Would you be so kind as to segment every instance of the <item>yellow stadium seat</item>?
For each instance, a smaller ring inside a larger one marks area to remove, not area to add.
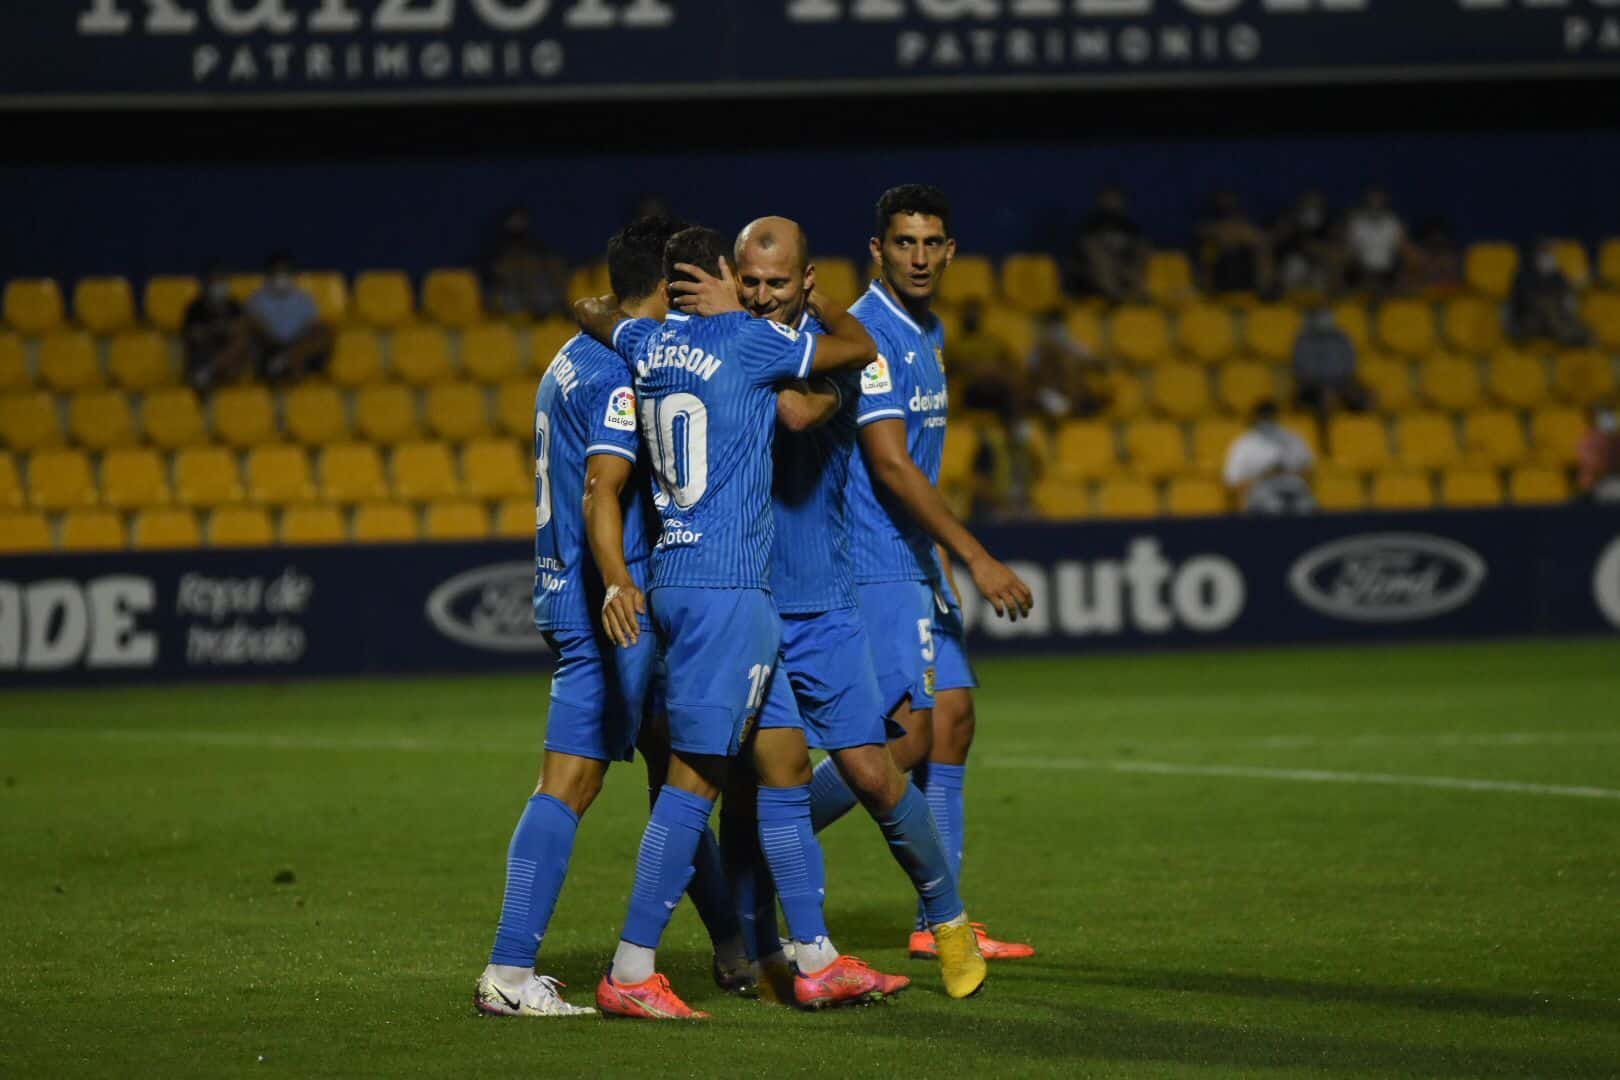
[[[344,387],[361,387],[380,382],[383,377],[382,351],[379,338],[373,331],[361,328],[347,328],[336,335],[328,372],[334,383]]]
[[[207,508],[243,501],[245,494],[235,453],[225,448],[217,446],[195,446],[176,450],[173,463],[175,496],[184,505]]]
[[[520,452],[519,444],[509,439],[487,438],[468,443],[461,452],[460,464],[466,493],[471,497],[488,500],[533,496],[535,479],[533,464],[526,452]]]
[[[414,393],[407,387],[396,383],[365,387],[357,391],[354,404],[355,428],[359,435],[371,441],[389,445],[413,439],[418,431]]]
[[[446,444],[438,442],[413,442],[398,445],[391,454],[390,469],[394,496],[402,500],[415,502],[453,498],[461,494],[453,460]]]
[[[1218,476],[1222,473],[1228,449],[1244,430],[1243,425],[1236,421],[1224,418],[1207,418],[1195,422],[1192,432],[1193,457],[1192,462],[1195,472],[1205,476]]]
[[[1434,506],[1434,494],[1432,482],[1428,474],[1408,471],[1386,471],[1375,474],[1372,481],[1371,504],[1374,509],[1387,510],[1419,510]]]
[[[295,283],[312,297],[315,303],[319,320],[329,325],[339,324],[347,317],[349,305],[349,290],[342,274],[335,271],[307,271],[296,274]]]
[[[1593,335],[1598,345],[1610,351],[1620,350],[1620,293],[1613,292],[1593,291],[1586,294],[1581,300],[1581,312],[1583,320]]]
[[[59,536],[61,549],[65,551],[120,551],[126,546],[127,540],[124,524],[120,514],[110,510],[77,510],[68,512],[61,518]]]
[[[1513,470],[1509,478],[1508,498],[1511,503],[1519,505],[1548,505],[1566,502],[1570,499],[1570,486],[1564,470],[1543,467],[1525,466]]]
[[[302,447],[283,444],[267,444],[254,447],[246,456],[247,493],[251,501],[273,506],[312,501],[316,494],[311,478],[307,454]]]
[[[0,331],[0,392],[9,392],[28,389],[33,382],[23,344],[18,335],[8,332]]]
[[[1510,410],[1501,409],[1469,413],[1464,419],[1463,430],[1464,451],[1467,461],[1474,466],[1497,469],[1518,465],[1528,458],[1528,449],[1518,414]]]
[[[978,431],[972,425],[953,422],[946,432],[943,448],[938,482],[941,487],[962,483],[972,475],[974,459],[979,450],[980,442]]]
[[[441,438],[459,442],[486,434],[489,430],[486,395],[483,387],[467,383],[446,383],[429,388],[426,394],[424,411],[426,424],[429,431]]]
[[[1571,285],[1579,291],[1588,287],[1592,281],[1591,263],[1583,244],[1577,240],[1564,238],[1549,241],[1551,248],[1560,270]]]
[[[510,326],[499,323],[486,323],[470,327],[462,332],[460,344],[461,369],[469,376],[483,385],[497,383],[518,374],[519,364],[516,338]]]
[[[266,387],[255,385],[223,387],[212,396],[213,432],[226,444],[239,448],[244,448],[274,441],[277,437],[274,403]]]
[[[478,279],[472,271],[464,269],[435,269],[427,274],[423,283],[423,310],[429,318],[443,325],[455,327],[465,327],[475,324],[481,317],[481,297]]]
[[[1316,414],[1309,412],[1291,412],[1283,415],[1281,419],[1282,426],[1296,434],[1304,442],[1314,458],[1319,460],[1322,456],[1322,437],[1319,423]]]
[[[1442,311],[1442,328],[1445,341],[1462,355],[1475,356],[1486,354],[1500,345],[1503,335],[1501,311],[1498,304],[1473,296],[1458,296],[1447,301]]]
[[[240,302],[245,302],[265,284],[265,275],[261,273],[237,273],[228,275],[227,282],[230,295]]]
[[[537,382],[528,378],[504,381],[497,390],[496,417],[498,430],[506,434],[529,439],[533,439],[535,419],[534,406]]]
[[[1127,462],[1134,475],[1149,479],[1161,479],[1179,474],[1187,470],[1189,466],[1185,436],[1179,423],[1163,420],[1142,420],[1129,423],[1122,434]]]
[[[1158,494],[1151,483],[1130,478],[1116,477],[1104,481],[1098,486],[1096,494],[1096,508],[1098,516],[1106,518],[1146,518],[1156,516],[1159,512]]]
[[[1153,403],[1161,412],[1180,420],[1197,419],[1211,411],[1209,380],[1204,368],[1191,364],[1173,363],[1164,366],[1154,372],[1151,391]]]
[[[537,529],[537,510],[533,498],[529,496],[504,498],[496,507],[494,532],[496,537],[514,539],[526,539],[532,543]]]
[[[74,290],[73,299],[74,314],[78,323],[95,334],[106,335],[129,328],[135,323],[134,295],[129,282],[121,277],[88,277],[79,280]]]
[[[940,284],[939,298],[944,302],[958,305],[971,299],[986,303],[997,298],[997,293],[994,269],[990,260],[985,256],[959,254],[953,259]]]
[[[1144,288],[1151,300],[1160,305],[1174,307],[1194,299],[1196,295],[1190,261],[1182,251],[1156,251],[1149,254],[1144,269]]]
[[[200,292],[200,284],[196,278],[182,275],[160,275],[148,278],[144,286],[142,307],[147,321],[159,330],[172,333],[179,330],[183,322],[185,311]]]
[[[1226,408],[1242,416],[1248,416],[1261,400],[1275,400],[1278,396],[1274,369],[1258,363],[1238,362],[1224,365],[1217,373],[1217,384],[1218,396]]]
[[[49,333],[40,342],[38,356],[40,381],[46,386],[60,393],[68,393],[97,388],[103,385],[103,378],[94,341],[88,333],[74,329]]]
[[[95,506],[100,500],[89,457],[79,449],[44,449],[32,454],[27,465],[27,482],[28,502],[33,508],[49,511],[58,511],[79,507]]]
[[[1518,251],[1513,245],[1504,243],[1475,243],[1467,249],[1464,262],[1464,277],[1470,287],[1490,299],[1501,301],[1509,295],[1518,265]]]
[[[28,450],[58,445],[64,440],[55,398],[50,393],[43,391],[24,391],[0,396],[0,436],[10,448],[21,450]]]
[[[1243,318],[1245,349],[1262,360],[1275,364],[1284,364],[1291,361],[1294,346],[1302,321],[1299,311],[1292,306],[1272,304],[1259,306],[1248,311]]]
[[[1404,414],[1396,419],[1394,430],[1398,464],[1405,469],[1422,470],[1462,464],[1462,454],[1458,442],[1454,423],[1448,415],[1431,412]]]
[[[1051,255],[1036,253],[1024,253],[1005,256],[1001,268],[1001,290],[1007,304],[1026,313],[1042,313],[1059,307],[1063,300],[1058,263]]]
[[[447,381],[453,377],[447,337],[443,331],[435,327],[423,326],[409,326],[394,332],[389,348],[392,371],[404,382],[418,386]]]
[[[410,281],[402,271],[374,270],[360,273],[355,280],[353,295],[353,313],[362,321],[380,329],[392,329],[410,322],[415,308]]]
[[[0,510],[18,510],[24,505],[23,487],[14,457],[8,452],[0,451]]]
[[[1208,302],[1196,302],[1181,309],[1176,318],[1175,335],[1176,344],[1183,354],[1205,364],[1219,364],[1236,352],[1237,338],[1233,317],[1226,308]]]
[[[142,392],[175,385],[178,380],[178,371],[170,359],[166,345],[161,335],[154,331],[134,330],[115,335],[108,343],[107,366],[110,376],[117,385],[127,390]]]
[[[1352,414],[1334,416],[1329,423],[1327,437],[1332,463],[1342,471],[1363,473],[1388,467],[1391,463],[1388,438],[1383,422],[1379,417]]]
[[[11,279],[6,284],[3,297],[3,320],[22,334],[36,336],[51,332],[63,324],[63,303],[61,290],[53,279]]]
[[[1037,484],[1031,491],[1031,505],[1041,517],[1053,520],[1073,520],[1088,517],[1090,500],[1084,485],[1078,479],[1062,477],[1050,477]]]
[[[188,508],[159,508],[140,511],[133,521],[132,546],[137,549],[187,549],[201,546],[201,533],[195,513]]]
[[[543,374],[564,346],[579,333],[579,329],[572,319],[553,317],[537,322],[529,332],[529,347],[534,369],[537,374]]]
[[[212,512],[208,522],[208,544],[215,547],[264,547],[273,544],[274,534],[269,514],[263,507],[242,505],[223,507]]]
[[[284,545],[336,545],[346,542],[348,531],[343,510],[336,505],[291,505],[282,511],[279,524],[279,539]]]
[[[1371,392],[1375,405],[1379,410],[1389,413],[1400,413],[1413,407],[1415,396],[1410,368],[1404,360],[1374,355],[1366,358],[1356,365],[1356,378]]]
[[[1419,385],[1424,398],[1439,408],[1456,412],[1465,411],[1479,406],[1483,400],[1478,367],[1474,361],[1441,355],[1432,357],[1421,365],[1419,372]]]
[[[1069,308],[1065,317],[1066,330],[1071,339],[1081,344],[1089,351],[1095,354],[1102,351],[1104,336],[1101,308],[1093,304],[1076,304]],[[952,339],[947,335],[947,348]]]
[[[859,273],[853,260],[836,256],[817,256],[812,261],[815,271],[815,287],[835,302],[846,307],[861,295],[863,288]]]
[[[1613,363],[1608,355],[1592,349],[1577,349],[1561,352],[1556,361],[1554,371],[1554,385],[1560,399],[1575,405],[1590,405],[1612,394],[1615,388]]]
[[[1137,305],[1124,305],[1115,311],[1109,323],[1109,339],[1114,353],[1130,363],[1140,366],[1153,365],[1169,361],[1171,354],[1169,325],[1162,311],[1156,308]]]
[[[1343,301],[1334,305],[1331,309],[1335,325],[1348,337],[1358,352],[1366,351],[1371,343],[1369,323],[1366,308],[1356,301]]]
[[[385,499],[388,494],[388,486],[384,478],[382,459],[375,446],[368,443],[341,443],[325,447],[319,454],[317,469],[320,497],[327,502],[361,502]]]
[[[586,298],[597,297],[613,292],[609,272],[605,263],[599,262],[575,268],[571,273],[568,284],[568,299],[570,303]]]
[[[154,391],[144,397],[141,409],[142,430],[148,440],[165,449],[174,449],[207,441],[205,424],[197,396],[190,388],[171,388]]]
[[[356,542],[369,543],[385,543],[410,542],[418,539],[419,531],[417,513],[414,507],[402,504],[370,503],[356,508],[353,521],[353,538]]]
[[[1571,408],[1550,408],[1534,412],[1531,421],[1531,443],[1536,461],[1542,465],[1561,468],[1573,465],[1577,460],[1578,447],[1586,429],[1586,419],[1579,410]]]
[[[1488,470],[1457,468],[1444,470],[1441,475],[1440,490],[1440,501],[1442,505],[1451,508],[1483,508],[1499,506],[1503,501],[1503,489],[1497,472]]]
[[[986,332],[1002,341],[1007,347],[1012,357],[1016,359],[1026,357],[1035,345],[1035,330],[1033,318],[1022,311],[1000,304],[991,304],[983,310],[983,324]],[[945,358],[948,365],[949,359],[948,353]]]
[[[1221,484],[1211,479],[1192,477],[1179,477],[1170,481],[1166,493],[1165,502],[1167,511],[1173,516],[1213,516],[1226,513],[1229,508],[1227,494]]]
[[[1610,288],[1620,288],[1620,237],[1609,237],[1599,245],[1598,278]]]
[[[1539,358],[1509,349],[1497,352],[1490,360],[1487,372],[1487,387],[1492,398],[1505,405],[1520,408],[1531,408],[1544,404],[1548,395],[1548,382],[1546,368]]]
[[[428,540],[447,541],[460,541],[481,540],[490,536],[490,516],[488,511],[481,503],[464,500],[442,500],[429,503],[424,512],[424,538]]]
[[[0,514],[0,552],[15,554],[47,551],[52,547],[51,528],[48,520],[42,512],[13,512]]]
[[[1145,409],[1146,393],[1142,379],[1130,372],[1121,370],[1109,370],[1106,375],[1106,390],[1109,396],[1105,415],[1114,420],[1130,420],[1140,415]]]
[[[1316,472],[1312,479],[1313,492],[1321,510],[1336,512],[1357,512],[1365,509],[1367,505],[1367,494],[1364,480],[1359,474],[1335,469],[1323,469]]]
[[[1413,358],[1420,358],[1427,355],[1434,349],[1436,341],[1434,313],[1427,303],[1415,300],[1390,300],[1379,306],[1376,323],[1378,339],[1386,347],[1401,355]]]
[[[1093,421],[1069,420],[1059,428],[1055,449],[1055,461],[1058,472],[1068,480],[1106,476],[1118,471],[1118,458],[1113,429],[1109,425]]]
[[[131,444],[135,441],[134,421],[126,395],[120,390],[94,390],[73,395],[68,404],[68,428],[73,441],[88,448],[98,450]]]
[[[283,399],[284,424],[287,434],[300,443],[311,446],[343,441],[349,438],[347,414],[342,396],[338,389],[328,384],[308,383],[296,386],[287,391]]]

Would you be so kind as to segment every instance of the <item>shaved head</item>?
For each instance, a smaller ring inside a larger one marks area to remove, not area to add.
[[[815,272],[808,258],[808,243],[801,227],[790,219],[773,216],[758,219],[745,226],[735,239],[734,260],[740,300],[754,316],[795,327],[802,318],[814,286]]]
[[[750,248],[782,255],[776,249],[785,248],[787,257],[802,271],[808,264],[808,243],[805,233],[798,223],[788,218],[777,216],[767,216],[752,221],[741,230],[736,238],[734,254],[736,262],[741,263]]]

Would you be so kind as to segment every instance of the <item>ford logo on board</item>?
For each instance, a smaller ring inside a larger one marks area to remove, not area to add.
[[[435,627],[448,638],[471,647],[501,652],[547,652],[546,641],[533,624],[534,565],[529,560],[490,565],[467,571],[448,579],[433,590],[426,603],[426,614]]]
[[[1316,547],[1298,558],[1289,571],[1288,583],[1297,597],[1310,608],[1325,615],[1355,622],[1383,623],[1425,620],[1456,609],[1472,598],[1486,578],[1486,563],[1476,552],[1461,543],[1433,535],[1392,533],[1359,535]]]

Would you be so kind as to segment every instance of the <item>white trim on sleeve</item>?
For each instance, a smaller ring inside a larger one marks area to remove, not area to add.
[[[622,447],[611,444],[599,444],[589,444],[586,450],[586,457],[604,453],[613,454],[627,459],[633,462],[637,461],[637,456],[634,452]]]
[[[610,335],[610,343],[612,348],[617,352],[619,339],[623,329],[635,320],[629,318],[625,318],[616,323]]]
[[[806,334],[805,348],[798,375],[800,379],[806,378],[811,370],[812,360],[816,345],[817,335]]]
[[[884,408],[857,415],[857,425],[862,426],[877,420],[889,418],[905,419],[905,413],[897,408]]]

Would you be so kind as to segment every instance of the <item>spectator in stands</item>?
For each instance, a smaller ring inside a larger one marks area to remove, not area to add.
[[[249,297],[246,306],[246,324],[257,347],[261,372],[266,379],[274,382],[295,381],[324,367],[333,342],[333,330],[320,321],[319,312],[313,297],[296,284],[294,260],[288,252],[276,252],[267,259],[265,283]]]
[[[566,261],[559,255],[547,251],[532,234],[529,212],[522,208],[513,208],[503,219],[499,235],[485,261],[486,304],[491,311],[510,316],[527,316],[539,319],[566,313],[568,273]]]
[[[1318,189],[1307,192],[1279,218],[1273,233],[1279,287],[1286,291],[1306,291],[1324,294],[1336,293],[1341,285],[1345,255],[1341,234],[1329,212],[1324,195]]]
[[[1382,187],[1372,186],[1367,189],[1360,205],[1351,211],[1346,222],[1346,241],[1349,257],[1346,275],[1347,282],[1352,288],[1363,289],[1382,294],[1392,291],[1398,283],[1407,236],[1404,224],[1391,208],[1387,192]]]
[[[1590,426],[1583,436],[1578,448],[1577,487],[1582,498],[1603,503],[1620,503],[1620,415],[1612,404],[1599,404],[1591,409]]]
[[[1035,341],[1027,361],[1032,387],[1028,402],[1033,411],[1054,425],[1064,419],[1095,417],[1107,408],[1112,396],[1106,365],[1069,335],[1063,310],[1055,309],[1038,317]]]
[[[1407,271],[1405,287],[1408,291],[1430,297],[1450,296],[1462,288],[1464,280],[1462,255],[1447,223],[1440,218],[1430,218],[1418,227],[1416,242],[1407,248]]]
[[[1335,321],[1332,311],[1323,305],[1308,310],[1293,346],[1292,365],[1297,407],[1313,409],[1325,420],[1328,414],[1341,409],[1361,411],[1369,407],[1368,394],[1355,377],[1357,359],[1354,344]]]
[[[1094,207],[1082,222],[1073,254],[1066,267],[1069,289],[1074,294],[1102,296],[1117,302],[1139,299],[1143,293],[1143,282],[1148,251],[1141,227],[1128,212],[1124,192],[1114,185],[1100,191]]]
[[[1017,413],[1024,396],[1021,373],[1006,342],[986,329],[983,322],[982,304],[977,300],[969,300],[961,306],[959,331],[951,337],[949,373],[953,392],[961,406],[970,410],[993,412],[1001,416],[1011,417]]]
[[[1514,281],[1510,303],[1510,322],[1513,336],[1520,341],[1543,338],[1568,346],[1585,345],[1591,338],[1580,318],[1575,291],[1560,268],[1552,245],[1544,239],[1539,241],[1521,262]]]
[[[1200,261],[1207,289],[1215,293],[1266,293],[1270,291],[1272,275],[1272,256],[1269,237],[1248,216],[1234,192],[1222,191],[1213,196],[1209,211],[1198,226]]]
[[[1315,463],[1312,453],[1301,437],[1279,423],[1277,405],[1271,401],[1262,401],[1256,406],[1252,425],[1228,447],[1223,470],[1223,480],[1246,512],[1260,514],[1294,514],[1315,512],[1316,504],[1307,479]]]
[[[238,381],[252,370],[253,352],[244,322],[242,306],[231,294],[227,278],[218,265],[212,264],[204,271],[202,292],[185,308],[182,325],[182,336],[185,352],[185,372],[188,383],[199,393],[206,393],[215,386]]]

